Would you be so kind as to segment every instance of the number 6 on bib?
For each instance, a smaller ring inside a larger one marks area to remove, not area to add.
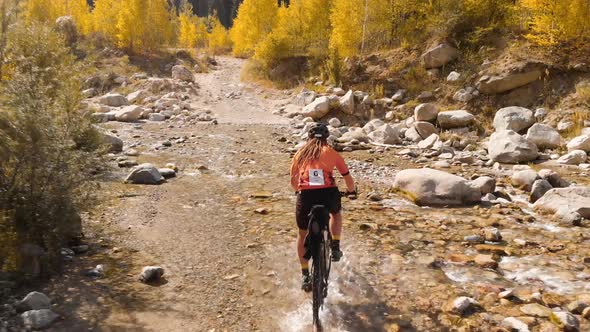
[[[323,186],[325,185],[324,174],[323,170],[321,169],[310,169],[309,172],[309,182],[310,186]]]

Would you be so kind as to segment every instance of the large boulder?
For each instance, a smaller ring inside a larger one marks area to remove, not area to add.
[[[301,113],[304,117],[310,117],[317,120],[325,116],[330,110],[330,99],[325,96],[316,99],[311,103],[304,107]]]
[[[462,110],[455,111],[447,111],[438,113],[437,121],[440,127],[444,129],[448,129],[457,128],[467,127],[473,124],[476,118],[470,113],[466,111]]]
[[[553,188],[549,182],[547,180],[539,179],[534,182],[532,186],[530,195],[529,200],[531,203],[535,203],[538,200],[546,193]]]
[[[438,133],[438,131],[434,125],[432,123],[428,122],[420,121],[418,121],[413,124],[413,127],[422,139],[426,139],[427,138],[433,134]]]
[[[442,43],[433,48],[429,49],[422,55],[422,59],[426,68],[428,69],[441,67],[454,60],[458,57],[459,51],[455,48],[446,43]]]
[[[392,145],[401,143],[400,135],[398,127],[392,126],[385,124],[373,131],[368,135],[369,139],[374,143]]]
[[[354,94],[352,90],[349,90],[344,96],[340,97],[340,107],[343,112],[349,114],[354,114],[355,110],[355,101]]]
[[[122,152],[124,143],[121,139],[111,134],[106,132],[103,130],[97,130],[101,138],[102,143],[108,148],[109,152],[116,153]]]
[[[135,105],[131,105],[123,108],[115,113],[115,118],[117,121],[124,122],[134,122],[140,119],[144,110],[142,107]]]
[[[483,195],[487,194],[492,193],[495,191],[496,185],[496,180],[493,178],[486,176],[481,176],[470,182],[471,186],[478,189],[481,193]]]
[[[585,163],[588,158],[588,157],[585,151],[581,150],[574,150],[564,155],[557,160],[559,164],[572,165],[578,165],[582,163]]]
[[[535,144],[530,142],[520,135],[511,130],[504,130],[493,133],[491,136],[488,143],[488,152],[491,159],[497,162],[510,164],[514,164],[533,161],[537,159],[538,155],[538,149]]]
[[[194,76],[192,72],[189,69],[182,65],[175,65],[172,69],[172,78],[187,82],[194,82]]]
[[[317,96],[316,92],[309,90],[304,88],[298,95],[293,98],[292,103],[292,104],[304,107],[305,106],[311,103],[315,100]]]
[[[499,76],[493,76],[479,82],[479,91],[485,94],[497,94],[509,91],[541,79],[542,73],[539,69],[534,69],[529,71],[520,73],[510,73]]]
[[[550,149],[559,147],[562,143],[562,138],[557,130],[548,125],[537,123],[528,129],[527,136],[526,135],[527,140],[537,145],[538,148],[548,148]]]
[[[38,330],[46,329],[52,325],[60,316],[49,309],[42,309],[38,310],[31,310],[26,312],[21,315],[21,317],[25,326],[31,329]]]
[[[156,167],[151,164],[146,163],[137,166],[132,169],[130,173],[127,177],[125,181],[126,183],[155,185],[164,182],[164,179]]]
[[[586,152],[590,152],[590,134],[586,134],[573,138],[567,145],[568,151],[578,150],[582,150]]]
[[[426,121],[428,122],[436,120],[439,111],[436,105],[428,103],[417,105],[414,111],[414,117],[416,121]]]
[[[368,134],[374,131],[385,124],[383,120],[379,119],[373,119],[363,126],[363,130]]]
[[[564,208],[579,214],[586,219],[590,219],[590,187],[576,186],[578,187],[557,188],[551,189],[540,198],[533,206],[535,210],[555,213]]]
[[[394,189],[408,197],[420,206],[460,206],[478,203],[481,199],[481,193],[480,189],[470,185],[468,181],[461,177],[441,171],[427,168],[422,169],[409,169],[401,171],[397,174],[393,185]]]
[[[534,113],[530,110],[522,107],[513,106],[509,107],[503,108],[496,112],[493,123],[494,128],[498,131],[501,130],[512,130],[516,132],[520,132],[520,131],[528,128],[535,123]]]
[[[515,171],[511,177],[511,182],[514,187],[520,188],[526,191],[530,191],[534,182],[540,178],[536,171],[532,169],[524,169],[526,170]]]
[[[109,93],[99,98],[99,103],[103,105],[111,106],[112,107],[119,107],[124,106],[129,104],[129,103],[126,97],[120,94],[116,93]]]
[[[369,138],[363,129],[358,127],[352,127],[350,128],[349,128],[347,132],[346,132],[339,138],[336,141],[340,143],[347,143],[353,140],[356,140],[360,142],[368,142]]]

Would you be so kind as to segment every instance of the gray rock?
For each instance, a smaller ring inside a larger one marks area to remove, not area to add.
[[[148,118],[149,121],[160,122],[164,121],[166,120],[166,116],[164,114],[156,113],[151,113]]]
[[[347,143],[353,140],[356,140],[360,142],[369,142],[369,138],[368,137],[362,128],[354,127],[352,127],[345,133],[339,138],[338,137],[337,142],[342,143]]]
[[[438,109],[436,105],[428,103],[417,105],[414,111],[414,119],[417,121],[425,121],[430,122],[436,120],[438,115]]]
[[[100,130],[99,129],[99,134],[103,143],[104,144],[108,147],[109,151],[110,152],[117,153],[122,152],[124,143],[121,139],[104,131]]]
[[[392,100],[397,102],[401,102],[404,98],[406,93],[406,90],[405,89],[401,89],[397,91],[396,92],[392,97]]]
[[[342,125],[342,122],[337,118],[331,118],[328,122],[328,123],[331,127],[338,128]]]
[[[568,225],[580,226],[582,222],[583,218],[578,212],[572,210],[567,207],[562,207],[557,210],[553,216],[554,219],[559,222],[563,224]]]
[[[438,131],[434,125],[432,123],[428,122],[420,121],[418,121],[413,124],[413,127],[416,131],[420,137],[421,139],[425,139],[432,135],[433,134],[438,133]]]
[[[557,130],[560,132],[566,132],[570,130],[575,126],[574,122],[568,119],[562,119],[557,125]]]
[[[533,112],[531,110],[521,107],[513,106],[509,107],[503,108],[497,111],[494,118],[493,125],[496,131],[507,130],[511,130],[517,132],[519,132],[532,126],[535,120]]]
[[[552,170],[548,169],[543,169],[538,172],[538,174],[541,179],[547,180],[551,185],[554,188],[562,188],[567,187],[571,184],[570,183],[562,179],[560,175],[556,172]]]
[[[340,103],[341,110],[345,113],[350,114],[354,114],[355,112],[355,103],[354,94],[352,90],[349,90],[345,95],[341,97],[339,101]]]
[[[423,149],[430,149],[434,147],[439,141],[440,143],[440,138],[437,134],[433,134],[418,143],[418,148]]]
[[[129,103],[126,97],[120,94],[116,93],[109,93],[99,98],[99,103],[105,105],[113,107],[119,107],[124,106],[129,104]]]
[[[339,87],[337,87],[333,89],[333,94],[339,97],[340,97],[346,94],[346,91]]]
[[[159,172],[157,168],[150,164],[142,164],[135,167],[132,170],[125,180],[126,183],[139,184],[146,184],[153,185],[163,183],[164,179]]]
[[[446,77],[447,82],[455,82],[459,80],[461,76],[461,74],[455,71],[453,71]]]
[[[465,127],[471,126],[475,121],[475,117],[467,111],[461,110],[451,111],[441,112],[438,114],[437,121],[440,127],[444,129],[460,128]]]
[[[527,140],[537,145],[538,148],[547,148],[551,149],[556,148],[562,145],[563,140],[559,132],[550,126],[543,124],[537,123],[528,129],[527,136],[526,135]]]
[[[585,134],[587,135],[583,135],[576,137],[570,141],[567,145],[568,151],[581,150],[582,150],[588,153],[590,152],[590,134]]]
[[[488,143],[488,152],[491,159],[496,162],[513,164],[532,161],[538,158],[538,149],[535,144],[530,142],[512,130],[505,130],[493,133]]]
[[[453,100],[460,102],[466,103],[472,100],[475,96],[472,91],[465,89],[461,89],[457,91],[456,91],[454,95],[453,96]]]
[[[553,188],[549,182],[545,180],[541,179],[537,180],[533,183],[529,200],[531,203],[535,203],[538,200],[546,193]]]
[[[522,170],[514,172],[511,178],[511,182],[513,186],[520,188],[526,191],[530,191],[534,182],[539,179],[537,172],[531,169]]]
[[[473,308],[478,305],[477,301],[472,298],[471,298],[463,296],[455,299],[452,303],[452,311],[458,314],[463,315],[469,310]]]
[[[575,316],[570,313],[566,312],[552,312],[550,316],[550,321],[556,325],[564,331],[569,332],[578,332],[580,327],[580,322]]]
[[[547,211],[555,214],[560,208],[566,208],[571,211],[576,212],[586,219],[590,219],[590,187],[573,186],[575,187],[561,188],[555,188],[550,190],[532,206],[536,209],[534,210]]]
[[[366,134],[368,134],[374,131],[385,124],[382,120],[378,119],[373,119],[363,126],[363,129]]]
[[[135,105],[131,105],[123,108],[115,113],[115,118],[117,121],[124,122],[134,122],[140,119],[143,112],[143,108],[139,106]]]
[[[174,169],[166,168],[159,168],[158,171],[165,179],[176,177],[176,172]]]
[[[147,266],[143,268],[139,278],[140,281],[146,283],[155,282],[159,281],[164,274],[165,272],[163,268],[159,266]]]
[[[548,113],[545,108],[539,108],[535,110],[534,116],[537,122],[540,122],[545,119],[548,114]]]
[[[304,107],[305,106],[309,105],[311,103],[316,99],[317,95],[315,92],[304,88],[298,95],[293,98],[292,103],[292,104]]]
[[[38,310],[31,310],[24,313],[21,316],[24,325],[28,327],[33,329],[40,330],[45,329],[51,326],[60,316],[48,309],[42,309]]]
[[[94,268],[85,272],[85,275],[89,277],[97,278],[101,278],[104,277],[105,271],[105,269],[104,265],[100,264]]]
[[[479,83],[479,91],[485,94],[496,94],[506,92],[526,85],[540,79],[542,75],[541,70],[536,69],[525,72],[515,73],[508,73],[504,75],[489,77],[486,79],[481,79]]]
[[[490,177],[486,176],[481,176],[470,182],[470,185],[478,189],[481,193],[483,195],[489,194],[494,192],[496,187],[496,180]]]
[[[584,163],[585,163],[588,158],[588,156],[585,151],[581,150],[572,150],[572,151],[561,157],[557,160],[558,163],[568,165],[578,165]]]
[[[47,309],[51,309],[51,300],[44,294],[40,292],[33,291],[28,294],[18,303],[16,307],[19,312],[23,312],[31,310]]]
[[[524,332],[530,332],[528,325],[522,321],[514,317],[506,317],[502,322],[502,326],[506,327],[507,328],[511,330],[509,331]]]
[[[330,100],[327,96],[323,96],[316,99],[311,103],[304,107],[301,113],[304,117],[310,117],[317,120],[325,116],[330,110]]]
[[[459,56],[459,51],[455,48],[445,43],[439,45],[426,51],[422,56],[422,60],[424,64],[427,69],[441,67],[454,60]]]
[[[143,90],[140,90],[136,91],[127,95],[127,97],[126,97],[130,104],[131,103],[141,103],[146,96],[147,98],[147,91]]]
[[[172,69],[172,78],[187,82],[194,82],[195,78],[194,79],[194,75],[189,69],[182,65],[175,65]]]
[[[469,185],[468,181],[460,177],[445,172],[432,169],[425,168],[423,169],[408,169],[401,171],[396,175],[393,187],[396,190],[412,199],[417,204],[421,206],[457,206],[473,204],[479,202],[481,198],[481,192],[476,188]]]
[[[400,144],[401,142],[399,131],[397,127],[388,125],[389,124],[385,124],[373,131],[368,135],[369,139],[374,143],[391,145]]]

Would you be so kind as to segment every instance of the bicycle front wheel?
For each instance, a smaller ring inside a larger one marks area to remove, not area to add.
[[[312,278],[313,312],[313,320],[314,326],[319,328],[320,326],[319,312],[323,303],[324,295],[324,286],[323,288],[324,280],[324,274],[325,261],[324,263],[325,257],[323,253],[324,251],[324,243],[322,243],[317,253],[313,256],[312,271]]]

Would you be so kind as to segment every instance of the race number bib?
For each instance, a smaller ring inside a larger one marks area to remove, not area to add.
[[[310,186],[323,186],[325,185],[324,174],[323,170],[321,169],[310,169],[309,172],[309,182]]]

